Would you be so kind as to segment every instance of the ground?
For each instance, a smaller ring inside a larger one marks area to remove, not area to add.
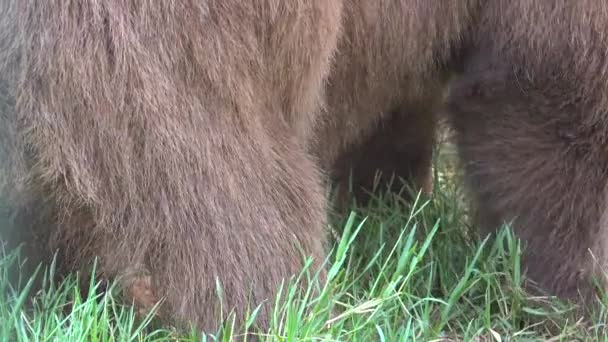
[[[276,302],[271,330],[256,332],[257,336],[269,341],[418,341],[605,340],[608,330],[605,325],[608,309],[606,304],[595,314],[591,324],[581,321],[571,306],[551,298],[532,298],[521,288],[526,277],[520,266],[520,254],[523,247],[505,226],[494,241],[479,240],[469,218],[469,207],[452,146],[442,143],[435,155],[435,186],[431,198],[418,195],[415,201],[404,201],[400,194],[385,194],[379,188],[372,203],[363,208],[353,202],[352,213],[334,216],[330,235],[336,240],[328,261],[328,282],[319,284],[315,295],[294,291],[297,278],[283,286],[284,300]],[[90,291],[85,297],[76,290],[76,275],[62,282],[53,281],[52,267],[41,270],[48,280],[44,288],[31,298],[27,297],[27,278],[19,291],[8,285],[8,266],[18,260],[16,253],[5,253],[0,262],[0,340],[110,341],[121,340],[155,341],[170,340],[197,341],[214,340],[229,341],[244,330],[227,322],[217,330],[206,334],[178,332],[153,319],[135,319],[131,308],[119,304],[120,291]],[[314,276],[314,270],[304,270],[300,277]],[[253,308],[248,325],[254,321],[256,312]],[[94,289],[100,285],[93,281],[90,288]]]

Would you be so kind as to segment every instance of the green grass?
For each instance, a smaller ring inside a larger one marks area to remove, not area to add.
[[[297,291],[297,283],[308,277],[314,277],[314,270],[305,269],[302,274],[281,286],[282,301],[275,301],[270,331],[257,332],[257,337],[271,341],[436,341],[581,340],[606,340],[606,308],[599,309],[592,324],[581,321],[569,305],[550,298],[532,298],[523,289],[524,275],[520,265],[521,244],[507,228],[502,229],[495,240],[479,241],[469,220],[468,209],[458,173],[444,150],[436,166],[436,184],[432,198],[428,199],[418,196],[415,201],[405,201],[398,195],[381,193],[365,208],[353,204],[351,214],[333,219],[332,235],[336,240],[328,260],[328,279],[326,283],[315,283],[306,291]],[[242,330],[229,321],[208,334],[181,332],[152,320],[137,321],[130,307],[121,305],[117,291],[95,291],[98,283],[91,281],[89,295],[83,297],[77,290],[77,275],[60,282],[54,281],[53,268],[40,269],[45,279],[43,289],[29,299],[27,278],[18,291],[8,284],[8,266],[17,262],[16,253],[10,253],[0,260],[0,340],[5,341],[150,341],[174,340],[195,341],[228,341],[240,335]],[[255,309],[247,323],[251,324],[255,317]]]

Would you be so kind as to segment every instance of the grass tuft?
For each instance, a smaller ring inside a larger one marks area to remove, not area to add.
[[[300,274],[284,282],[275,301],[269,331],[256,331],[254,336],[246,336],[241,333],[254,325],[259,308],[252,307],[244,327],[237,327],[230,318],[214,332],[179,332],[171,327],[162,327],[150,316],[138,321],[131,307],[121,305],[117,289],[111,283],[107,291],[100,291],[101,283],[92,278],[85,296],[76,289],[80,277],[76,274],[60,280],[56,278],[53,265],[41,269],[43,286],[34,294],[31,279],[14,286],[9,283],[10,266],[19,263],[18,252],[6,253],[0,260],[0,340],[8,341],[230,341],[234,339],[280,341],[421,341],[606,340],[607,304],[598,307],[593,324],[582,321],[572,306],[552,298],[531,297],[524,289],[525,275],[521,265],[522,244],[506,226],[492,239],[479,240],[472,225],[460,179],[444,150],[437,161],[434,193],[430,199],[412,192],[415,200],[407,201],[398,195],[376,191],[373,199],[365,208],[353,203],[350,214],[335,217],[331,229],[335,237],[327,261],[327,281],[318,282],[318,270],[312,269],[310,259]],[[298,290],[301,284],[308,284],[302,292]],[[223,295],[218,283],[218,297]]]

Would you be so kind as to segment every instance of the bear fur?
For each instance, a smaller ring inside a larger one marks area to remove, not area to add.
[[[365,0],[196,0],[145,2],[117,0],[72,2],[0,0],[0,91],[6,105],[0,107],[4,189],[22,224],[19,233],[46,244],[49,252],[59,250],[61,267],[67,271],[80,269],[98,257],[101,277],[122,279],[137,303],[146,305],[148,297],[163,298],[162,311],[173,319],[214,330],[220,317],[215,280],[223,284],[224,310],[233,308],[240,318],[248,308],[273,298],[281,281],[300,271],[305,256],[312,256],[317,267],[325,260],[326,187],[330,183],[344,184],[351,175],[357,188],[368,187],[376,170],[410,179],[427,192],[431,183],[430,163],[438,111],[446,109],[471,188],[480,208],[482,232],[487,234],[504,222],[513,222],[516,233],[526,242],[525,264],[531,278],[550,293],[569,298],[589,290],[588,279],[606,264],[608,109],[608,4],[599,0],[566,1],[502,0],[491,1]],[[264,305],[258,323],[268,325],[268,305]]]

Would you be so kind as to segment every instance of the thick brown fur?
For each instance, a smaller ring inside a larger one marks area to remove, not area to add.
[[[41,227],[52,229],[51,248],[59,248],[67,269],[76,269],[100,256],[100,273],[108,278],[135,274],[134,292],[150,279],[142,293],[165,299],[163,310],[171,317],[213,330],[219,317],[215,278],[223,284],[225,307],[243,315],[249,301],[253,306],[272,298],[282,280],[300,271],[303,251],[319,265],[323,260],[325,213],[324,172],[342,184],[354,165],[357,185],[369,185],[373,169],[392,172],[428,187],[434,125],[450,72],[463,71],[453,85],[447,104],[469,180],[489,231],[504,221],[514,220],[515,230],[527,243],[526,265],[533,280],[552,293],[572,298],[595,270],[588,250],[605,266],[608,216],[605,209],[608,138],[608,60],[608,6],[601,0],[557,1],[509,0],[486,1],[368,0],[253,1],[231,0],[137,2],[112,0],[103,2],[75,1],[28,2],[1,0],[0,5],[0,78],[12,105],[2,109],[6,178],[16,208],[44,207]],[[267,311],[261,311],[260,326],[267,325]]]
[[[598,276],[602,282],[607,265],[608,241],[607,213],[608,144],[608,2],[590,0],[570,2],[564,0],[547,2],[541,1],[519,0],[515,1],[497,1],[481,10],[470,50],[464,64],[464,74],[454,83],[449,105],[453,125],[457,132],[456,138],[472,189],[476,195],[486,232],[502,222],[512,222],[516,233],[526,244],[525,265],[532,280],[550,293],[573,299],[581,294],[589,299],[592,293],[588,283],[590,276]]]
[[[341,1],[172,1],[142,2],[121,0],[100,2],[78,1],[36,2],[2,1],[2,76],[7,79],[16,103],[12,112],[4,113],[7,122],[18,126],[12,165],[13,189],[24,189],[31,198],[43,198],[53,209],[48,226],[57,225],[52,239],[68,269],[77,269],[98,255],[100,275],[112,277],[148,270],[153,276],[153,287],[171,317],[214,330],[220,317],[216,281],[223,286],[225,314],[235,307],[241,316],[251,301],[252,306],[271,299],[283,280],[301,270],[304,256],[313,256],[317,265],[324,261],[323,236],[325,209],[320,173],[301,142],[311,129],[314,115],[319,102],[321,85],[328,71],[340,25]],[[265,310],[259,323],[264,326],[268,317]]]

